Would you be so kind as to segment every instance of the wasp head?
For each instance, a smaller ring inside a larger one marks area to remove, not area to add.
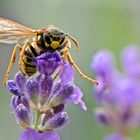
[[[65,38],[65,34],[60,30],[56,28],[48,28],[46,32],[44,34],[44,39],[46,48],[48,46],[50,46],[54,49],[58,49],[63,42],[64,42]]]

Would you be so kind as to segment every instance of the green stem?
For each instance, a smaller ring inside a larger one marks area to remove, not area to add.
[[[39,121],[40,117],[40,111],[38,109],[36,112],[36,117],[34,127],[34,129],[38,130]]]

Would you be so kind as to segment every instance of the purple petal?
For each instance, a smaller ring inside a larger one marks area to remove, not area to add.
[[[13,94],[17,96],[21,96],[21,93],[19,92],[14,80],[8,80],[7,85],[8,90]]]
[[[19,92],[23,93],[25,91],[25,87],[26,79],[24,75],[20,72],[18,72],[15,76],[15,82],[17,87],[19,91]]]
[[[62,126],[67,122],[69,117],[68,116],[66,112],[63,112],[59,113],[55,115],[46,122],[46,128],[50,129],[54,129]]]
[[[38,103],[39,89],[39,84],[37,80],[34,78],[32,77],[28,79],[26,85],[26,95],[30,101],[31,100],[35,105]]]
[[[37,64],[37,70],[41,73],[45,74],[46,75],[51,75],[61,63],[61,57],[59,53],[57,52],[49,52],[45,53],[41,55],[36,58]]]
[[[41,139],[38,138],[40,137],[40,134],[34,130],[32,129],[27,129],[27,130],[25,130],[24,132],[22,132],[22,134],[20,135],[19,140],[41,140]],[[43,139],[42,140],[43,140]]]
[[[32,129],[28,129],[26,130],[21,134],[19,139],[17,140],[60,140],[60,137],[56,132],[52,131],[41,133],[38,132]]]
[[[60,140],[60,137],[56,132],[52,131],[48,131],[50,132],[46,132],[42,133],[39,140]],[[32,139],[31,138],[31,140],[32,140]],[[35,138],[35,140],[36,140],[36,139]]]
[[[20,122],[21,122],[29,126],[30,126],[32,120],[31,115],[31,113],[29,109],[27,107],[26,109],[26,105],[25,107],[22,103],[18,105],[15,111],[16,116],[19,121]]]
[[[39,85],[39,89],[40,101],[41,105],[43,105],[47,102],[51,95],[52,91],[53,84],[53,80],[51,76],[44,76],[46,75],[42,76],[42,78],[40,78]]]
[[[29,103],[26,97],[27,96],[17,96],[13,95],[11,101],[11,105],[14,110],[16,109],[19,104],[23,104],[25,107],[29,109]]]
[[[79,89],[81,88],[75,87],[73,93],[72,95],[71,93],[71,97],[72,101],[76,104],[79,104],[81,108],[85,111],[87,110],[85,103],[82,101],[83,94],[81,90]]]
[[[73,83],[74,81],[74,70],[72,66],[73,65],[68,64],[70,63],[65,63],[62,69],[59,74],[59,76],[61,80],[62,85],[66,85],[70,83],[70,82]]]
[[[74,104],[79,104],[82,109],[85,110],[86,110],[86,107],[83,101],[81,100],[83,96],[83,94],[79,88],[74,86],[73,84],[68,84],[61,88],[61,90],[54,95],[50,102],[50,107],[55,107],[61,104],[67,104],[71,102],[76,103]]]
[[[55,96],[59,93],[62,88],[63,88],[61,82],[54,82],[54,85],[52,91],[52,95]]]
[[[87,111],[87,108],[85,103],[84,103],[81,99],[78,103],[81,108],[85,111]]]
[[[74,93],[73,92],[74,88],[73,85],[69,84],[70,85],[67,85],[62,88],[61,89],[61,90],[56,93],[58,94],[54,94],[54,95],[51,100],[49,104],[50,107],[55,107],[61,104],[66,103],[71,101],[70,96],[72,96],[70,95]]]

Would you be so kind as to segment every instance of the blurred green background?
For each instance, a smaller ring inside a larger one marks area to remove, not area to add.
[[[74,48],[70,51],[74,59],[83,72],[92,77],[95,75],[91,72],[90,67],[91,60],[94,53],[99,50],[105,48],[112,50],[115,54],[119,61],[119,54],[122,48],[130,44],[140,44],[140,0],[68,0],[23,0],[0,0],[0,16],[11,19],[30,27],[34,29],[45,27],[48,25],[52,24],[56,26],[75,37],[79,41],[80,47],[78,54],[75,52]],[[67,108],[67,112],[69,113],[70,119],[69,123],[62,128],[58,130],[63,140],[101,140],[105,135],[109,133],[106,129],[98,125],[95,120],[93,116],[93,110],[96,105],[93,96],[93,85],[76,74],[76,84],[81,88],[84,93],[84,100],[87,104],[88,110],[87,112],[82,111],[78,106],[74,105],[69,105]],[[3,79],[7,68],[14,45],[0,44],[0,140],[16,140],[22,130],[17,126],[15,121],[10,115],[11,109],[9,105],[10,100],[11,96],[8,92],[6,88],[2,84]],[[11,72],[10,77],[11,79],[18,70],[17,62]]]

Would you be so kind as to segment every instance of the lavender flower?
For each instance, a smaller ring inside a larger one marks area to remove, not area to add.
[[[139,68],[140,64],[140,62],[138,58],[140,54],[140,51],[138,52],[139,49],[135,47],[127,47],[129,48],[125,48],[122,54],[123,62],[123,68],[124,72],[122,72],[116,69],[114,63],[114,59],[111,59],[113,55],[109,52],[107,51],[103,51],[98,53],[93,57],[92,68],[96,73],[97,74],[97,78],[95,79],[99,79],[100,85],[96,87],[94,87],[94,94],[100,106],[95,109],[95,112],[96,120],[100,123],[107,127],[112,128],[114,134],[109,136],[104,139],[107,140],[127,140],[128,138],[128,134],[135,131],[139,126],[140,128],[140,108],[139,110],[140,102],[140,83],[139,74],[140,74],[137,68]]]
[[[39,74],[35,76],[29,78],[25,78],[22,73],[17,73],[14,80],[9,80],[7,85],[8,89],[13,95],[11,101],[11,105],[13,109],[13,114],[20,126],[27,129],[24,131],[19,140],[46,140],[44,139],[58,140],[60,139],[58,135],[54,132],[54,129],[63,126],[67,122],[69,117],[66,112],[64,112],[65,105],[66,105],[72,102],[79,105],[83,110],[86,110],[86,105],[82,100],[83,94],[79,88],[74,84],[74,71],[71,65],[67,63],[62,64],[60,56],[58,52],[48,52],[36,58],[37,70]],[[54,78],[58,70],[61,66],[63,66],[59,74],[57,79]]]

